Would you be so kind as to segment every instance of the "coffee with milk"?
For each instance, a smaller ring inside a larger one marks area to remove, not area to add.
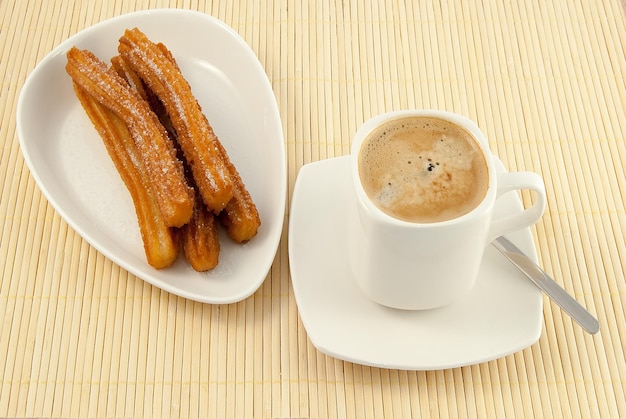
[[[413,116],[389,121],[371,132],[364,141],[358,159],[359,176],[364,189],[371,201],[385,213],[400,220],[418,223],[432,223],[454,219],[471,211],[483,200],[489,186],[489,174],[486,160],[476,141],[469,132],[449,121],[432,117]]]

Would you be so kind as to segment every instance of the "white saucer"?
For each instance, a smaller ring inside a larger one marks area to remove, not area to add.
[[[541,335],[543,302],[541,292],[491,246],[487,248],[477,283],[471,292],[458,303],[439,309],[424,311],[404,311],[392,309],[374,303],[363,295],[353,279],[348,261],[347,234],[349,217],[355,216],[351,201],[354,197],[351,187],[349,156],[309,164],[302,167],[296,181],[291,207],[289,229],[289,253],[292,282],[301,319],[314,346],[324,353],[343,360],[378,367],[413,370],[428,370],[458,367],[492,360],[521,350],[535,343]],[[529,228],[507,236],[532,258],[536,259],[536,253]],[[517,194],[509,193],[498,201],[495,213],[521,211],[522,206]]]

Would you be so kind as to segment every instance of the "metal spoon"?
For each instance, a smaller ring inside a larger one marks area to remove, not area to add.
[[[492,245],[527,276],[533,283],[545,293],[580,325],[584,329],[591,334],[596,334],[599,330],[599,324],[597,319],[593,316],[571,296],[553,279],[515,245],[510,241],[504,237],[500,236],[492,242]]]

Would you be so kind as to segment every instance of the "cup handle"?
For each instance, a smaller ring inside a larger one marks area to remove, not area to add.
[[[498,237],[505,234],[528,227],[539,221],[545,211],[546,203],[546,196],[545,187],[542,179],[538,174],[531,172],[513,172],[511,173],[502,173],[498,174],[498,186],[496,200],[508,192],[525,189],[534,191],[536,194],[533,205],[518,213],[507,215],[494,217],[490,225],[489,236],[489,242]]]

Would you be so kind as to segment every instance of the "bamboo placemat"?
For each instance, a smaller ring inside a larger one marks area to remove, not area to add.
[[[535,2],[375,1],[260,2],[230,1],[5,1],[0,1],[0,279],[0,416],[59,417],[439,417],[626,417],[625,306],[626,166],[626,18],[621,0]],[[278,102],[286,141],[290,198],[297,172],[305,163],[347,154],[352,135],[364,120],[381,112],[403,108],[441,108],[470,116],[485,131],[495,152],[511,170],[533,170],[545,177],[549,207],[533,233],[542,265],[600,320],[601,332],[588,336],[548,300],[544,300],[544,327],[539,342],[520,352],[492,362],[455,369],[425,372],[386,370],[343,362],[321,354],[312,346],[300,321],[291,286],[285,233],[268,277],[257,293],[240,303],[220,306],[196,303],[165,293],[127,273],[95,251],[64,223],[39,192],[20,154],[15,127],[16,100],[26,77],[44,55],[70,35],[101,20],[131,11],[159,7],[177,7],[201,10],[226,22],[245,38],[264,66]]]

